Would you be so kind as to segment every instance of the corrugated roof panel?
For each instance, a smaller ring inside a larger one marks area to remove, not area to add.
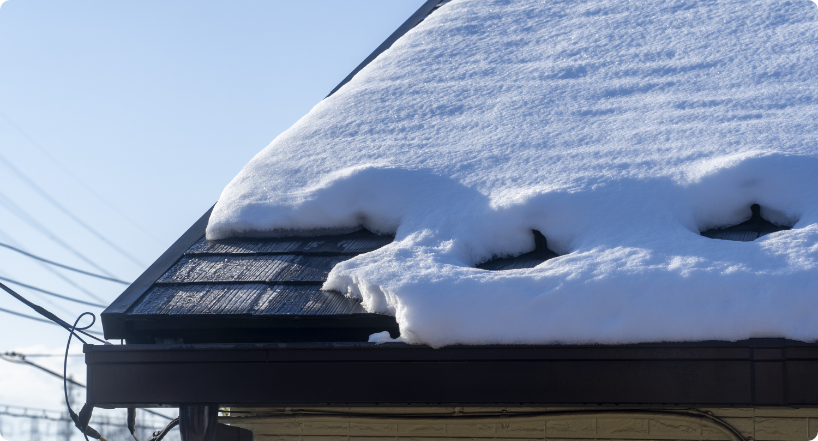
[[[353,256],[268,255],[238,255],[229,257],[221,256],[186,256],[157,281],[157,283],[235,282],[323,282],[334,265]]]
[[[307,238],[251,239],[233,239],[218,241],[207,241],[203,238],[188,250],[186,254],[251,254],[284,253],[304,254],[319,253],[360,253],[372,251],[392,242],[393,236],[376,235],[366,230],[362,230],[357,232],[344,235]]]
[[[264,296],[263,301],[259,303],[256,315],[332,315],[356,313],[367,313],[357,300],[348,298],[337,292],[322,291],[318,285],[273,285]]]
[[[749,242],[754,240],[759,237],[759,233],[752,231],[723,229],[725,230],[713,230],[701,234],[707,237],[715,239]]]
[[[239,285],[182,285],[156,286],[150,290],[142,301],[128,314],[137,315],[165,314],[172,315],[213,314],[252,314],[259,299],[268,289],[267,285],[261,284],[241,284]]]

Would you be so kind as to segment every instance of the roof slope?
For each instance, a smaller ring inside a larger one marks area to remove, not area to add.
[[[375,250],[391,242],[394,237],[378,235],[362,230],[352,233],[318,237],[291,237],[276,239],[248,239],[208,241],[204,237],[204,226],[209,212],[114,303],[102,314],[106,338],[125,338],[129,343],[182,342],[191,343],[305,341],[366,341],[370,334],[387,330],[397,335],[397,326],[393,317],[367,313],[357,299],[348,298],[338,292],[322,291],[321,287],[333,266],[357,255]]]
[[[283,231],[363,226],[397,237],[392,244],[337,264],[324,286],[360,298],[367,311],[395,315],[406,341],[442,345],[458,343],[616,343],[713,339],[735,340],[759,336],[818,339],[818,316],[806,313],[818,306],[818,116],[818,8],[808,0],[663,0],[644,2],[613,0],[452,0],[422,21],[254,158],[223,192],[207,230],[209,239],[279,234]],[[753,203],[761,206],[760,217],[791,228],[747,242],[712,240],[700,232],[742,223]],[[491,258],[520,254],[536,248],[530,230],[540,231],[559,256],[533,268],[496,272],[482,271],[474,266]]]

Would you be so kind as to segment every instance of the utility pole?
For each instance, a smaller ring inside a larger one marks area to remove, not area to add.
[[[31,418],[30,421],[31,421],[30,428],[30,436],[29,440],[32,441],[41,441],[39,429],[39,419],[35,418]]]

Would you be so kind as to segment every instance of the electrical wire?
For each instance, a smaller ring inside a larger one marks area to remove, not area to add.
[[[101,275],[86,271],[56,262],[49,260],[25,251],[13,246],[0,242],[0,246],[11,250],[42,262],[78,273],[89,276],[121,284],[130,285],[130,282],[114,278]]]
[[[89,436],[102,441],[108,441],[100,435],[98,431],[89,426],[94,406],[87,403],[81,408],[79,415],[75,413],[71,407],[68,394],[67,363],[71,340],[77,330],[81,331],[90,328],[95,323],[96,319],[95,315],[88,312],[84,312],[78,317],[70,328],[68,340],[66,345],[62,379],[63,377],[64,393],[65,401],[69,414],[75,425],[81,432],[87,441]],[[85,315],[90,315],[92,319],[92,323],[82,328],[76,328],[79,322]],[[77,336],[78,339],[82,339]]]
[[[60,211],[101,241],[140,267],[145,267],[145,265],[129,253],[114,243],[83,221],[67,208],[60,203],[19,169],[9,160],[4,155],[0,154],[0,162],[2,162],[24,182],[31,188],[35,190],[38,194],[49,202]]]
[[[168,423],[168,425],[163,429],[154,433],[152,437],[147,441],[160,441],[175,427],[179,424],[179,418],[177,417]]]
[[[61,354],[26,354],[10,352],[10,354],[16,354],[16,355],[29,358],[30,357],[36,358],[45,357],[62,357],[65,355]],[[84,357],[84,354],[69,354],[69,357]],[[0,404],[0,408],[4,405]],[[7,353],[9,353],[8,350]]]
[[[51,298],[50,296],[37,292],[34,293],[49,307],[55,308],[55,311],[63,314],[67,314],[71,315],[74,313],[68,310],[64,304],[59,301],[59,299]],[[0,277],[8,278],[9,274],[1,269],[0,270]]]
[[[146,235],[150,237],[158,244],[165,245],[165,242],[160,239],[103,197],[81,179],[73,173],[53,156],[51,153],[37,142],[10,119],[4,112],[0,111],[0,115],[9,125],[26,139],[29,143],[35,147],[65,173],[89,192],[110,209],[114,211],[127,221]]]
[[[27,288],[41,293],[65,300],[86,305],[91,306],[102,308],[106,308],[105,305],[88,302],[76,299],[39,288],[20,282],[4,277],[0,276],[0,280]]]
[[[60,379],[65,380],[79,387],[86,388],[86,385],[78,382],[70,378],[66,379],[60,374],[49,369],[45,367],[29,361],[24,358],[26,357],[14,352],[7,352],[0,355],[0,359],[13,363],[20,364],[26,364],[36,368]]]
[[[36,263],[49,272],[75,288],[81,291],[90,297],[100,302],[106,302],[104,300],[66,276],[51,266],[41,261],[36,261]],[[0,227],[0,233],[7,238],[10,243],[17,247],[22,249],[19,243],[6,233]]]
[[[0,312],[4,312],[10,314],[21,317],[40,322],[51,324],[57,324],[53,322],[52,321],[39,318],[20,313],[10,310],[4,308],[0,308]]]
[[[49,311],[31,302],[4,284],[0,282],[0,289],[2,289],[46,318],[61,326],[67,330],[71,329],[69,324],[58,317]],[[88,333],[92,331],[85,332],[87,328],[83,328],[77,331],[88,337],[108,345],[112,344],[90,334]],[[77,336],[78,339],[84,343],[86,343],[81,337]],[[21,315],[23,314],[15,313],[15,315]]]
[[[66,380],[76,386],[83,388],[87,388],[87,386],[70,378],[66,378],[62,375],[36,363],[26,360],[27,357],[38,356],[57,356],[61,357],[84,356],[84,354],[22,354],[11,351],[0,354],[0,359],[10,362],[20,364],[26,364],[36,368],[62,380]],[[172,417],[171,417],[149,409],[140,409],[147,413],[164,418],[171,421]]]
[[[61,326],[61,325],[50,320],[43,319],[14,311],[3,308],[0,308],[0,312],[2,312],[24,318],[52,325]],[[87,332],[91,334],[100,335],[104,335],[101,333],[96,331],[87,331],[82,332]]]
[[[59,245],[109,277],[115,276],[100,266],[61,239],[41,224],[33,217],[15,203],[0,190],[0,204],[6,207],[10,212],[41,233]]]

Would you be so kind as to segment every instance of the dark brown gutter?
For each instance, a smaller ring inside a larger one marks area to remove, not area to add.
[[[173,406],[214,403],[235,406],[275,405],[280,406],[444,405],[575,405],[730,406],[818,406],[818,345],[775,339],[755,339],[746,341],[608,346],[462,346],[439,349],[402,344],[342,343],[85,346],[88,369],[88,402],[102,407],[147,406]]]

